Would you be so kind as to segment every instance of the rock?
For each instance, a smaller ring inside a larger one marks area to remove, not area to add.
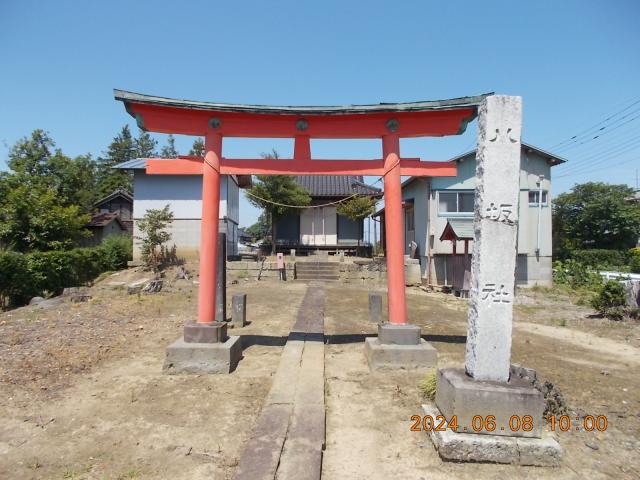
[[[163,280],[153,280],[146,284],[142,290],[142,292],[147,293],[157,293],[161,291],[163,287]]]
[[[606,376],[610,374],[611,373],[607,370],[603,370],[599,373],[601,373],[601,375],[605,375]]]
[[[80,293],[81,289],[80,287],[68,287],[63,289],[62,296],[68,296],[73,294]]]
[[[636,307],[640,306],[640,281],[636,280],[628,280],[620,283],[624,284],[623,285],[626,305],[630,307]]]
[[[128,294],[135,294],[140,293],[145,283],[149,282],[150,279],[146,278],[144,278],[131,283],[127,286],[127,290]]]
[[[48,308],[52,307],[57,306],[63,303],[64,299],[61,296],[49,299],[47,299],[42,301],[37,304],[40,308]]]
[[[43,297],[35,296],[37,297],[33,297],[29,302],[29,305],[37,305],[41,303],[45,300]]]
[[[184,266],[180,266],[177,273],[176,274],[176,279],[180,279],[189,280],[189,277],[190,273]]]
[[[596,444],[587,442],[585,442],[585,446],[593,450],[599,450],[599,448]]]
[[[92,298],[92,296],[85,293],[78,293],[71,296],[70,300],[74,303],[86,302]]]

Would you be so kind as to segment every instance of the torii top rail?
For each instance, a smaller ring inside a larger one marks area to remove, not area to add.
[[[149,159],[146,168],[147,174],[168,174],[203,175],[203,184],[198,322],[209,323],[215,319],[216,292],[215,288],[220,181],[220,174],[353,175],[383,176],[386,219],[388,302],[389,323],[407,324],[404,279],[403,223],[401,198],[401,176],[456,176],[456,163],[400,158],[400,138],[414,137],[456,135],[464,132],[467,124],[476,117],[478,104],[489,94],[445,100],[386,104],[335,106],[307,106],[301,107],[248,105],[202,102],[166,98],[114,90],[115,99],[123,102],[128,113],[135,118],[139,127],[148,131],[205,137],[205,158],[182,156],[176,159]],[[294,138],[294,159],[227,159],[222,157],[222,137]],[[358,139],[377,138],[382,139],[382,158],[374,160],[320,160],[311,158],[310,138]]]

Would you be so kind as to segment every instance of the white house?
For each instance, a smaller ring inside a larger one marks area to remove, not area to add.
[[[168,204],[174,216],[174,221],[168,230],[172,236],[170,244],[176,244],[179,256],[187,258],[198,257],[199,253],[202,203],[202,177],[198,175],[146,175],[146,159],[135,159],[115,166],[114,168],[133,171],[134,177],[133,207],[134,259],[138,259],[140,255],[139,242],[135,238],[140,235],[138,223],[149,209],[161,209]],[[239,188],[251,185],[251,176],[222,175],[220,188],[219,231],[227,234],[227,256],[232,257],[238,255]]]
[[[474,150],[449,161],[458,163],[457,177],[411,177],[402,183],[402,192],[404,212],[405,254],[411,255],[411,242],[416,247],[413,255],[420,260],[423,282],[434,285],[450,285],[459,290],[466,290],[469,270],[473,239],[473,217],[476,161]],[[550,203],[551,185],[551,167],[567,161],[562,158],[522,142],[521,159],[520,192],[516,280],[519,285],[552,285],[552,223]],[[375,214],[384,222],[384,209]]]

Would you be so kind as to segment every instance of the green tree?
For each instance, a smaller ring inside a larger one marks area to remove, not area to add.
[[[17,251],[26,252],[36,250],[47,250],[62,249],[72,247],[80,237],[86,234],[85,226],[89,220],[89,215],[82,214],[79,205],[65,205],[61,203],[60,198],[55,190],[43,184],[32,186],[18,183],[9,188],[0,204],[0,242]]]
[[[375,212],[375,208],[376,202],[373,198],[365,196],[356,196],[348,200],[337,205],[336,209],[338,214],[357,222],[358,226],[358,238],[357,249],[359,254],[360,246],[360,240],[362,236],[363,219],[371,215]]]
[[[200,138],[198,138],[194,140],[191,150],[189,151],[189,155],[198,156],[204,156],[204,147],[205,149],[204,141]]]
[[[151,158],[156,156],[157,141],[151,137],[150,133],[140,130],[138,138],[135,141],[135,156],[138,158]]]
[[[257,180],[252,187],[247,190],[249,202],[258,207],[263,209],[265,213],[271,220],[272,244],[272,253],[276,254],[276,224],[277,220],[297,210],[294,206],[307,206],[311,203],[311,198],[308,192],[302,187],[296,183],[293,177],[285,175],[257,175]],[[261,154],[264,159],[279,159],[278,152],[274,150],[269,154]]]
[[[133,179],[131,173],[119,170],[113,170],[112,167],[118,164],[129,161],[135,158],[137,153],[136,142],[132,136],[128,125],[125,125],[118,134],[113,139],[108,148],[104,158],[99,159],[97,187],[96,189],[99,197],[104,197],[119,188],[123,188],[128,191],[132,191]]]
[[[37,129],[32,132],[30,137],[25,137],[17,141],[15,145],[10,149],[7,165],[14,173],[22,175],[26,178],[31,177],[43,177],[50,173],[50,162],[55,144],[47,132]]]
[[[253,241],[260,240],[264,238],[269,234],[270,228],[270,222],[263,211],[258,218],[257,222],[244,230],[251,236]]]
[[[72,159],[61,152],[47,133],[41,130],[35,130],[30,136],[19,140],[10,150],[7,163],[11,171],[0,174],[0,243],[19,251],[46,250],[69,247],[87,231],[83,228],[88,221],[88,212],[94,196],[94,175],[95,165],[90,156],[82,156]]]
[[[173,222],[174,216],[167,204],[163,209],[149,209],[138,223],[138,227],[142,235],[137,237],[141,242],[141,257],[147,267],[157,271],[161,265],[166,251],[162,246],[171,239],[171,234],[164,230]]]
[[[178,153],[175,147],[175,140],[173,135],[169,134],[167,138],[167,144],[161,149],[160,156],[163,158],[177,158]]]
[[[73,159],[63,154],[60,149],[55,149],[55,144],[47,132],[40,130],[34,130],[30,137],[25,137],[17,141],[10,151],[7,164],[11,170],[7,175],[8,182],[5,187],[17,184],[29,185],[35,188],[45,186],[56,191],[60,198],[61,203],[67,205],[78,205],[83,212],[88,212],[92,203],[96,200],[95,182],[96,165],[90,155],[82,155]]]
[[[625,185],[615,185],[599,182],[589,182],[573,186],[571,191],[558,195],[553,204],[553,225],[555,254],[560,258],[565,258],[572,250],[587,248],[614,249],[627,249],[635,245],[640,233],[640,205],[630,200],[634,193],[633,189]]]

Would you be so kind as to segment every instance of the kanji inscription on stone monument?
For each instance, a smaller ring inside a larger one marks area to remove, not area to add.
[[[479,119],[477,161],[474,241],[471,274],[470,306],[465,361],[466,372],[477,380],[489,380],[505,382],[509,379],[513,305],[517,241],[520,164],[520,136],[522,116],[521,97],[497,96],[485,98],[479,108]]]

